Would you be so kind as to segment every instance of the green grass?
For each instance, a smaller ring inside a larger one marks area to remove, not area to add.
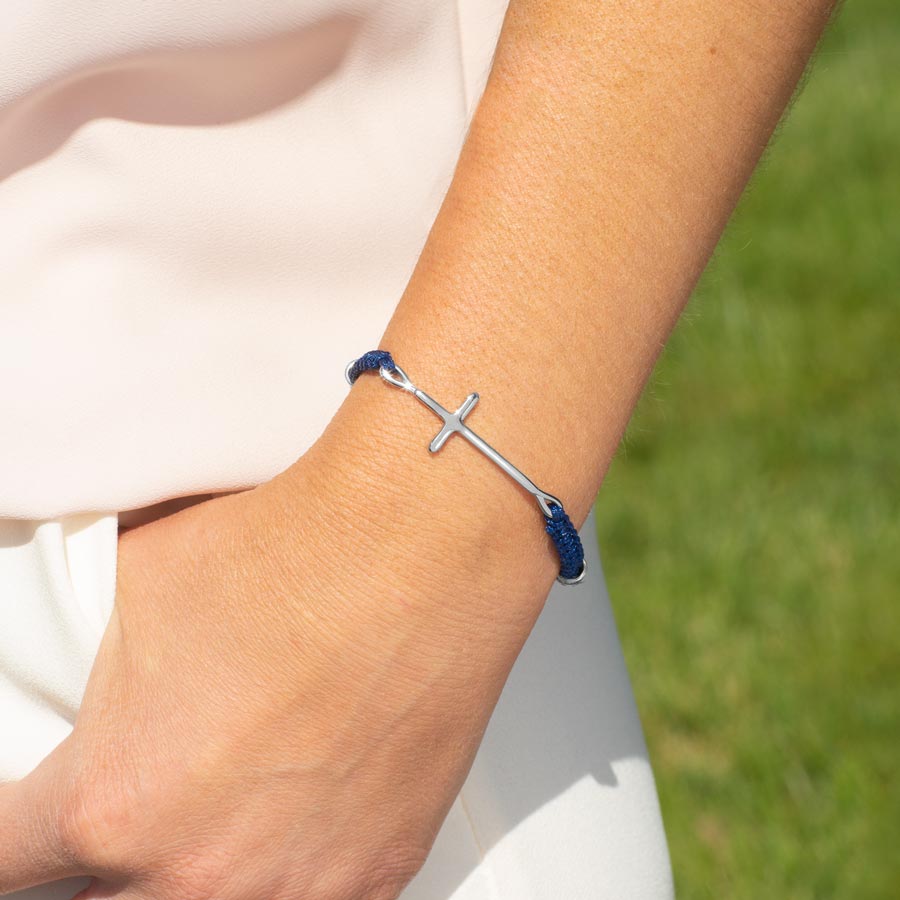
[[[763,898],[891,898],[900,896],[900,411],[900,6],[893,0],[849,0],[821,46],[811,75],[769,150],[661,360],[597,501],[601,552],[658,780],[680,900]]]

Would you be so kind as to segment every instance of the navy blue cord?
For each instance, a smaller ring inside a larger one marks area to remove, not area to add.
[[[562,506],[552,503],[552,517],[545,516],[545,530],[555,544],[560,560],[560,570],[559,577],[569,579],[579,577],[584,564],[584,553],[579,534]],[[347,371],[347,377],[352,385],[363,372],[377,370],[384,367],[391,371],[396,370],[396,365],[390,353],[382,349],[367,352],[354,361]]]
[[[388,351],[376,350],[367,352],[357,359],[349,369],[347,374],[351,385],[355,382],[359,375],[366,371],[377,370],[384,366],[392,372],[396,367],[391,355]]]
[[[555,545],[560,558],[560,577],[567,578],[575,578],[580,574],[584,561],[584,553],[582,544],[578,533],[563,507],[552,503],[551,507],[553,514],[552,518],[545,517],[545,530],[549,534]]]

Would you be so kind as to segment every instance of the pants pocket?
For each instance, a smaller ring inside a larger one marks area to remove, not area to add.
[[[118,514],[113,513],[86,513],[68,516],[60,520],[60,526],[70,590],[77,606],[85,620],[98,636],[98,644],[111,615],[115,599],[118,538]]]
[[[40,521],[0,519],[0,780],[21,778],[71,732],[96,653],[114,602],[117,547],[116,513],[92,513]]]

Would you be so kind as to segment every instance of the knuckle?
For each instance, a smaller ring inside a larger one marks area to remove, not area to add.
[[[120,817],[113,812],[112,805],[91,785],[79,785],[68,792],[61,806],[59,821],[60,843],[68,856],[93,871],[103,872],[114,868],[119,861],[117,857],[118,833],[117,821]]]

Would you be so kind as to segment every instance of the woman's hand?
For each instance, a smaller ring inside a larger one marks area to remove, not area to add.
[[[375,470],[335,463],[345,449],[319,443],[288,471],[253,490],[213,499],[120,536],[116,604],[100,646],[74,730],[25,780],[0,786],[0,893],[77,874],[95,876],[81,897],[156,900],[277,900],[388,900],[395,897],[421,866],[469,767],[506,676],[547,595],[548,579],[524,575],[504,594],[477,563],[487,526],[442,520],[427,483],[378,490]],[[553,575],[550,551],[542,573]]]

